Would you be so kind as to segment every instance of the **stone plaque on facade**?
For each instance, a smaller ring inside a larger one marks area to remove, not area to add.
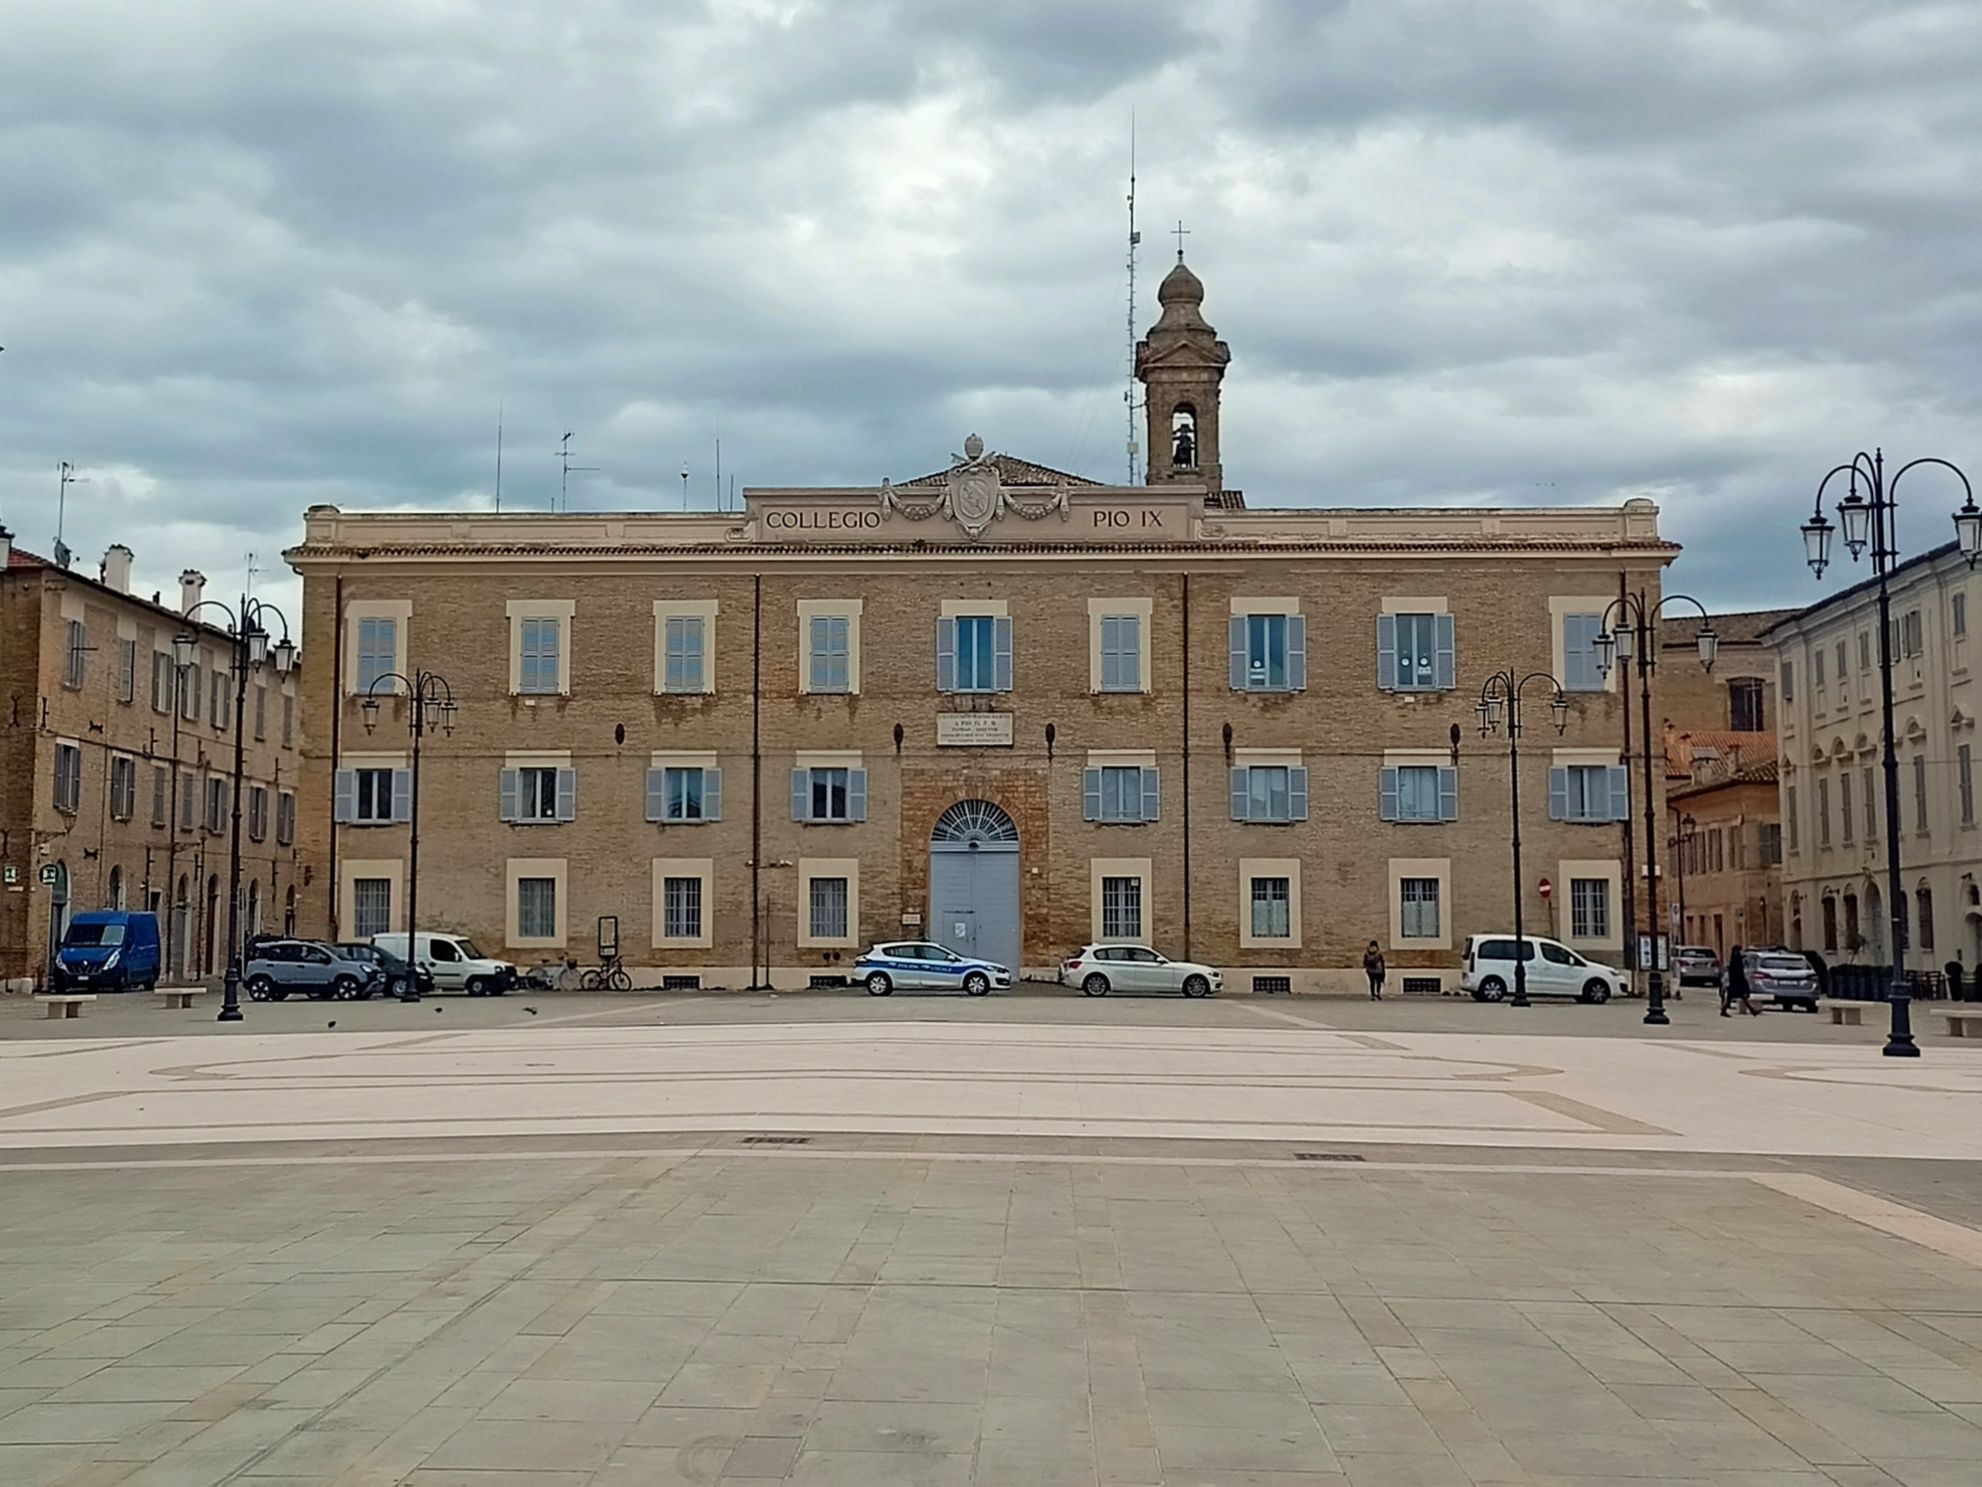
[[[1010,746],[1013,742],[1013,715],[1009,713],[949,713],[937,715],[937,744],[944,747],[977,747]]]

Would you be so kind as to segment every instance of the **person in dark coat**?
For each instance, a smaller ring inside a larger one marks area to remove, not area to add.
[[[1363,965],[1368,978],[1370,997],[1374,1000],[1380,1000],[1386,976],[1386,963],[1377,941],[1371,940],[1363,958]]]
[[[1743,1012],[1759,1016],[1759,1010],[1751,1002],[1742,949],[1736,945],[1728,953],[1724,972],[1720,1016],[1730,1016],[1730,1006],[1738,1002]]]
[[[1959,961],[1950,959],[1943,967],[1946,983],[1947,998],[1956,1001],[1967,1000],[1964,987],[1964,968]]]

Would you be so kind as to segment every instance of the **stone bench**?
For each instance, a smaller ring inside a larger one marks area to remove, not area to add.
[[[1982,1037],[1982,1011],[1970,1012],[1945,1012],[1938,1014],[1946,1020],[1948,1025],[1947,1032],[1950,1037]]]
[[[161,987],[154,989],[154,995],[163,999],[163,1004],[167,1010],[189,1010],[193,1008],[196,999],[207,993],[204,987]]]
[[[1862,1007],[1858,1005],[1833,1002],[1829,1004],[1830,1021],[1834,1025],[1842,1025],[1857,1026],[1862,1025]]]
[[[80,1017],[83,1003],[93,1003],[97,998],[95,994],[47,994],[35,996],[36,1001],[47,1006],[49,1019],[72,1019]]]

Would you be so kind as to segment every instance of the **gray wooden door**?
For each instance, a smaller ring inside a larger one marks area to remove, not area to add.
[[[1019,844],[1015,825],[1002,809],[985,801],[965,801],[951,807],[939,820],[931,840],[929,938],[960,955],[999,963],[1018,973],[1022,948]]]

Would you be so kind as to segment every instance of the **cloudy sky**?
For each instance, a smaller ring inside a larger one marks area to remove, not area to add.
[[[1588,503],[1652,494],[1687,552],[1677,582],[1719,607],[1815,598],[1795,534],[1818,475],[1863,443],[1982,467],[1982,18],[1975,0],[731,0],[172,0],[0,0],[0,513],[26,546],[52,545],[58,460],[78,465],[66,536],[90,562],[117,536],[139,550],[139,583],[164,588],[190,562],[231,590],[253,550],[274,589],[307,503],[435,508],[490,501],[498,405],[506,410],[505,504],[544,506],[557,486],[557,437],[574,429],[573,507],[649,506],[712,501],[716,436],[739,484],[869,483],[938,469],[964,436],[1099,479],[1124,475],[1124,194],[1131,110],[1139,122],[1145,326],[1180,216],[1211,319],[1234,349],[1225,391],[1225,472],[1253,504]],[[1944,541],[1952,492],[1910,476],[1908,543]]]

